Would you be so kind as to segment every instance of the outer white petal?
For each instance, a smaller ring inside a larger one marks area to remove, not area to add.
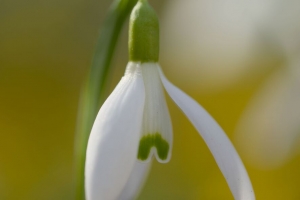
[[[122,191],[128,179],[136,161],[138,145],[141,129],[143,115],[144,101],[145,97],[143,81],[140,68],[129,64],[125,75],[101,108],[96,119],[89,139],[86,158],[85,178],[86,200],[115,200]]]
[[[190,120],[195,127],[203,138],[213,155],[229,186],[233,195],[236,200],[254,200],[255,198],[254,192],[249,178],[246,170],[240,158],[232,144],[225,133],[222,129],[217,123],[198,103],[175,86],[167,80],[160,68],[160,75],[164,86],[166,90],[170,96],[174,101],[181,109]]]
[[[140,191],[144,185],[146,179],[148,175],[151,165],[152,162],[143,163],[138,161],[136,161],[136,162],[128,180],[125,187],[122,192],[118,199],[119,200],[130,200],[135,199],[138,195]]]

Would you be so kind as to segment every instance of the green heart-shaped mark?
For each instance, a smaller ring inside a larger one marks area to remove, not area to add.
[[[164,139],[162,137],[160,133],[156,133],[154,134],[148,134],[142,137],[140,140],[138,152],[138,159],[143,161],[147,159],[149,155],[151,148],[154,147],[156,148],[157,152],[158,155],[161,160],[166,160],[168,155],[169,147],[169,146],[168,142]]]

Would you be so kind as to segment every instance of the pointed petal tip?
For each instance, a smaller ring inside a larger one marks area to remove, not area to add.
[[[168,80],[164,75],[161,69],[158,66],[161,79],[164,86],[167,92],[173,100],[185,114],[197,130],[202,137],[212,153],[214,157],[216,162],[224,176],[235,199],[240,200],[254,200],[255,196],[250,179],[246,170],[238,154],[230,141],[225,133],[215,120],[194,100],[178,88],[168,81]]]

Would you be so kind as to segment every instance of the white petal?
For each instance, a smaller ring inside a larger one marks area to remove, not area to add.
[[[85,182],[86,196],[87,200],[113,200],[117,198],[122,191],[128,179],[136,161],[138,145],[141,129],[144,104],[145,95],[144,90],[144,86],[140,67],[128,63],[127,71],[125,75],[101,108],[95,121],[92,130],[89,140],[87,149],[85,175]]]
[[[139,65],[141,65],[143,77],[145,88],[145,102],[143,120],[143,125],[141,137],[138,154],[138,159],[143,162],[149,162],[154,154],[156,158],[160,163],[166,163],[170,160],[171,156],[172,147],[173,139],[173,134],[171,121],[168,109],[165,98],[164,93],[163,87],[159,76],[158,67],[158,63],[143,63]]]
[[[198,103],[175,86],[167,80],[160,68],[160,73],[163,84],[169,95],[185,114],[187,116],[203,138],[213,155],[228,184],[235,199],[238,200],[251,200],[255,199],[255,197],[250,180],[243,164],[239,156],[225,133],[222,129],[217,123]]]
[[[146,163],[142,163],[138,161],[137,160],[128,180],[125,187],[122,192],[120,196],[117,198],[120,200],[130,200],[135,199],[138,195],[140,191],[144,185],[146,179],[148,175],[149,171],[151,167],[151,162]]]

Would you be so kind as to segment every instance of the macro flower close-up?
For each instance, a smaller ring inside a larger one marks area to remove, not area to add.
[[[159,40],[159,28],[157,16],[146,0],[140,0],[134,8],[130,17],[129,40],[129,57],[130,61],[127,66],[125,74],[117,86],[101,108],[94,123],[88,144],[85,171],[86,196],[88,200],[106,199],[110,200],[117,199],[125,186],[134,168],[136,162],[149,162],[153,154],[161,164],[170,161],[173,142],[172,124],[164,95],[163,87],[173,100],[186,115],[202,137],[211,151],[230,188],[235,199],[251,200],[255,198],[250,180],[241,160],[230,141],[222,129],[208,113],[194,100],[168,81],[158,64]]]
[[[3,0],[0,7],[0,136],[0,200],[226,200],[300,200],[300,174],[299,170],[300,158],[300,105],[300,3],[296,0],[277,1],[261,0],[248,1],[226,0],[74,0]]]

